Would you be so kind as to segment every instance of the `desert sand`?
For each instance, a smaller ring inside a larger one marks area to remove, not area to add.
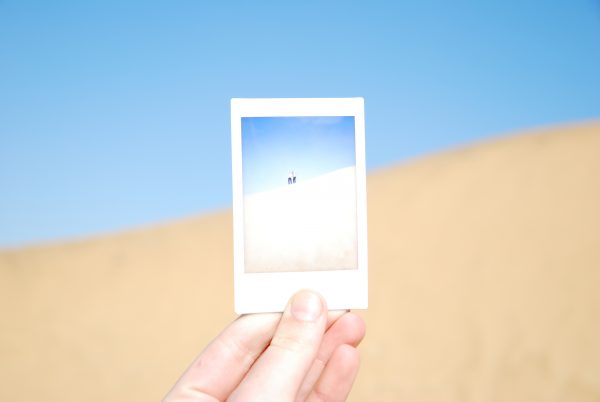
[[[561,401],[600,401],[600,122],[589,122],[521,135],[512,135],[408,162],[371,173],[368,178],[370,305],[362,314],[367,324],[367,337],[361,346],[362,366],[350,401],[505,401],[516,402]],[[142,401],[159,400],[202,347],[234,316],[232,288],[232,222],[230,210],[98,238],[0,252],[0,401]]]
[[[358,264],[357,244],[356,195],[356,171],[354,166],[336,170],[311,179],[271,190],[246,196],[244,202],[245,272],[277,272],[290,271],[295,272],[340,269],[356,269]]]

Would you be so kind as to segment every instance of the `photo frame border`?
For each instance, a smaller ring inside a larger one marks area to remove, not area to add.
[[[300,289],[312,289],[324,296],[330,310],[355,309],[367,309],[368,303],[367,209],[365,143],[364,98],[231,98],[231,133],[234,247],[233,253],[234,273],[234,309],[237,314],[283,311],[290,297]],[[242,117],[330,117],[333,116],[355,116],[355,131],[357,222],[358,269],[298,272],[246,273],[244,265],[244,203],[242,165]]]

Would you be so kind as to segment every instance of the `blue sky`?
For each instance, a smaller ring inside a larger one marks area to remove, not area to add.
[[[600,4],[595,0],[464,2],[425,1],[405,2],[218,2],[213,5],[197,1],[51,1],[1,0],[0,5],[0,248],[104,233],[229,207],[231,203],[229,102],[231,97],[364,97],[368,170],[491,136],[531,128],[600,117]]]
[[[293,171],[298,183],[339,169],[355,165],[355,124],[353,116],[339,116],[335,117],[242,117],[242,158],[244,194],[266,191],[287,185],[288,174]]]

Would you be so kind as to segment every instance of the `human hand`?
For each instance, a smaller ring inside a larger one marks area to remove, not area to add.
[[[241,316],[227,327],[217,338],[212,341],[181,377],[162,402],[201,401],[260,401],[297,402],[302,401],[317,402],[344,401],[349,393],[359,367],[359,355],[356,348],[365,335],[365,325],[361,318],[350,312],[328,312],[323,298],[316,293],[304,290],[293,296],[283,313],[255,314]]]

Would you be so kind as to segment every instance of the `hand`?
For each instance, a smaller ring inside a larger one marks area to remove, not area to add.
[[[307,401],[314,402],[345,401],[359,368],[359,355],[356,348],[365,335],[365,325],[361,318],[349,312],[327,312],[326,303],[320,295],[306,290],[294,295],[283,313],[255,314],[241,316],[227,327],[217,338],[212,341],[181,377],[165,398],[163,402],[196,401],[275,401],[280,402]]]

